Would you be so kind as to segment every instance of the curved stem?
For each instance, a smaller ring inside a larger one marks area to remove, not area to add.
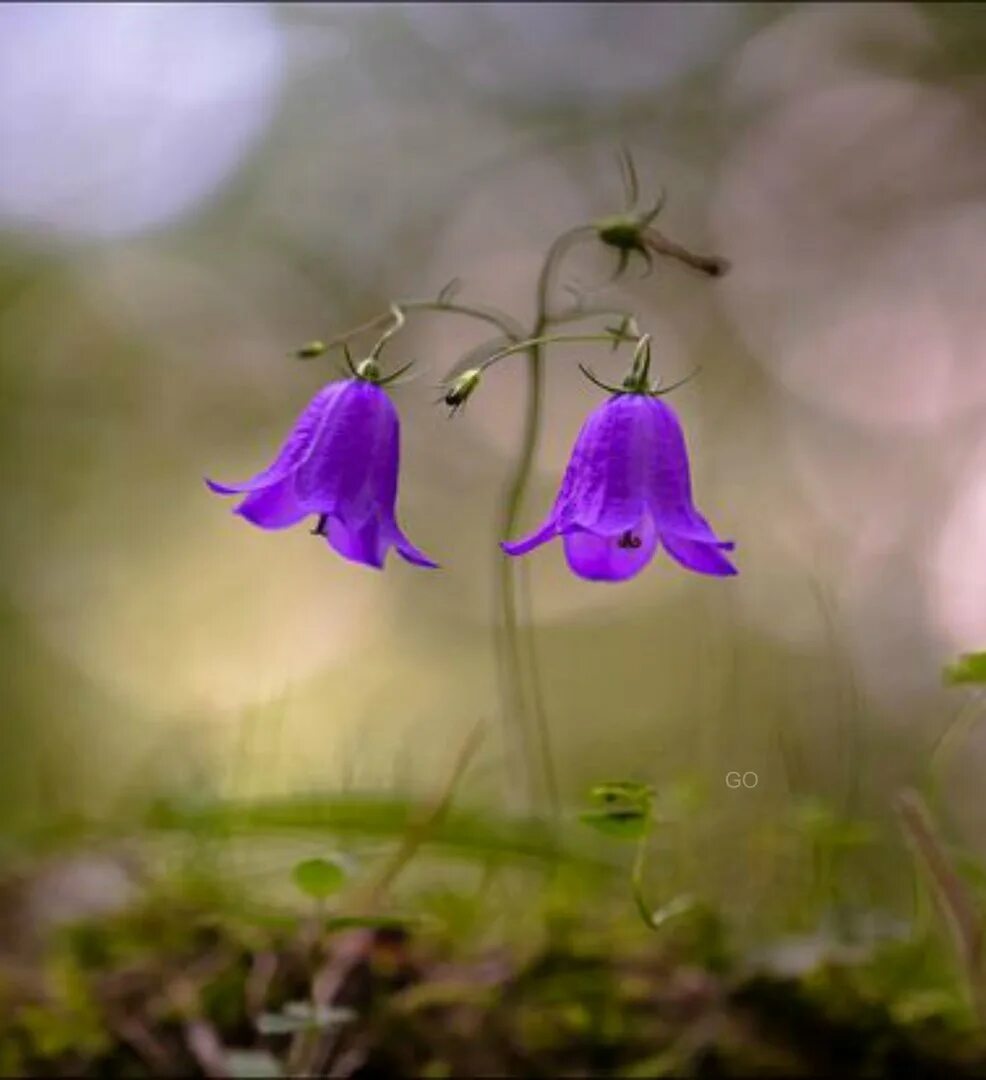
[[[557,343],[579,343],[612,342],[625,343],[617,339],[610,333],[605,334],[555,335],[537,335],[515,343],[508,347],[499,351],[486,359],[480,366],[484,370],[501,360],[521,352],[531,353],[532,349],[543,345]]]
[[[406,322],[406,317],[402,308],[396,304],[391,306],[390,313],[394,321],[392,325],[385,330],[374,345],[369,355],[370,359],[376,360],[387,342],[402,329]]]
[[[600,317],[614,317],[629,321],[634,319],[633,313],[622,309],[602,306],[588,307],[581,307],[576,305],[571,308],[552,315],[551,322],[556,325],[586,319]]]
[[[325,349],[341,345],[362,334],[379,327],[390,319],[402,320],[404,312],[415,311],[442,311],[457,314],[490,324],[498,328],[505,337],[512,341],[521,340],[525,334],[524,327],[505,313],[483,305],[463,304],[440,300],[410,300],[396,300],[388,310],[326,341]],[[396,325],[385,334],[383,341],[388,339],[400,326]]]
[[[564,233],[553,242],[547,253],[538,278],[535,323],[525,347],[527,352],[527,396],[521,445],[514,467],[501,500],[499,534],[504,540],[513,536],[522,513],[541,427],[543,392],[542,338],[551,318],[550,293],[558,263],[571,247],[596,233],[592,226],[580,226]],[[496,574],[500,612],[499,641],[502,635],[504,666],[504,711],[517,710],[522,742],[526,743],[528,736],[527,710],[523,690],[524,650],[519,632],[517,575],[513,561],[497,551]],[[535,728],[537,733],[542,775],[551,812],[557,818],[559,799],[548,725],[544,708],[538,668],[533,652],[529,591],[524,589],[523,603],[528,610],[526,644]],[[536,806],[537,792],[531,778],[531,797]]]

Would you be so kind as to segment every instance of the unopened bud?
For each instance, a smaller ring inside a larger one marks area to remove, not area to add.
[[[465,404],[468,399],[478,386],[481,380],[482,368],[476,367],[461,373],[446,389],[443,400],[453,413]]]
[[[371,357],[360,362],[356,369],[357,377],[365,381],[376,383],[380,381],[381,375],[379,366],[375,360]]]
[[[316,358],[324,354],[327,350],[327,346],[321,341],[315,340],[307,343],[296,350],[293,356],[297,359],[304,360]]]
[[[643,232],[641,224],[636,217],[629,215],[616,215],[596,222],[595,227],[598,238],[605,244],[615,248],[620,251],[640,251],[643,247]]]

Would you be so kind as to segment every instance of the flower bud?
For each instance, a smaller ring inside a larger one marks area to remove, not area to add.
[[[635,217],[628,215],[619,215],[596,221],[595,227],[598,238],[605,244],[620,251],[640,251],[644,248],[643,237],[643,232],[641,224]]]
[[[356,374],[359,379],[370,382],[376,383],[380,381],[381,376],[379,364],[371,357],[360,362],[356,369]]]
[[[482,368],[476,367],[467,370],[455,378],[447,387],[442,400],[450,409],[452,414],[462,407],[481,382]]]
[[[300,347],[295,351],[294,356],[297,359],[304,360],[316,358],[324,354],[327,350],[327,346],[322,342],[317,340],[313,340]]]

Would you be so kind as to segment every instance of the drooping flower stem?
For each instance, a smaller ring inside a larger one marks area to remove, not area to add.
[[[479,365],[482,370],[503,359],[521,352],[526,352],[530,356],[535,349],[538,354],[539,363],[542,358],[541,351],[544,345],[555,343],[576,343],[611,342],[615,339],[612,333],[596,333],[592,334],[536,335],[513,344],[498,351],[487,358]],[[623,340],[637,340],[628,337]]]
[[[389,320],[395,320],[395,325],[386,332],[378,343],[377,354],[382,346],[402,325],[404,313],[411,311],[423,311],[456,313],[495,326],[509,341],[521,341],[525,335],[523,326],[503,312],[491,307],[455,303],[439,298],[434,300],[414,299],[395,301],[388,310],[345,332],[320,343],[322,352],[345,343],[358,336],[383,325]]]

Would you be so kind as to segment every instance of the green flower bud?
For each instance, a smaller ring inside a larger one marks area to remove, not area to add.
[[[481,382],[482,368],[474,367],[460,374],[448,385],[442,400],[450,409],[450,415],[454,414],[458,409],[462,407]]]
[[[297,359],[304,360],[316,358],[324,354],[327,350],[327,346],[322,342],[317,340],[313,340],[300,347],[295,351],[294,356]]]
[[[644,252],[643,229],[642,224],[638,218],[628,215],[617,215],[596,221],[595,227],[598,238],[605,244],[616,249],[621,252]]]
[[[375,383],[379,382],[381,378],[381,374],[379,366],[373,358],[367,358],[360,362],[356,369],[356,374],[359,379]]]

